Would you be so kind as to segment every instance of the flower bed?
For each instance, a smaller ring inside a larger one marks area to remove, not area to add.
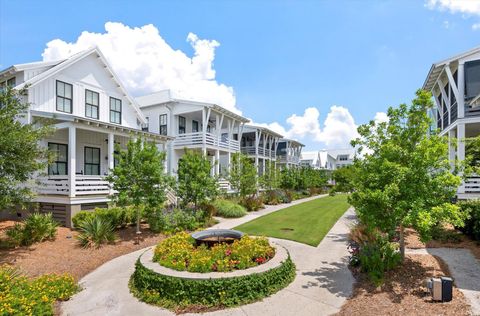
[[[199,272],[225,272],[250,268],[264,263],[271,259],[275,254],[275,249],[269,244],[268,239],[263,237],[255,238],[244,236],[239,240],[235,241],[231,244],[220,243],[210,248],[203,245],[196,247],[195,241],[189,234],[182,232],[166,239],[157,245],[155,249],[153,260],[163,266],[180,271]]]

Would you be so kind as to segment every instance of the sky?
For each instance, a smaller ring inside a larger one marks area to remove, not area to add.
[[[0,0],[0,69],[14,64],[44,60],[62,59],[94,45],[98,46],[132,95],[137,96],[169,88],[179,97],[217,103],[250,119],[253,123],[264,125],[305,144],[307,151],[347,147],[351,139],[357,136],[356,127],[373,119],[384,121],[388,107],[411,101],[417,88],[421,88],[432,63],[480,45],[480,0],[449,0],[277,1],[121,1],[48,1]]]

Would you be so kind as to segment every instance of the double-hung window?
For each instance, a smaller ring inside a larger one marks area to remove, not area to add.
[[[72,113],[73,90],[73,86],[70,84],[60,81],[56,80],[56,110],[61,112]]]
[[[186,132],[186,118],[181,116],[179,116],[178,119],[179,124],[178,133],[181,134],[185,134]]]
[[[167,114],[161,114],[159,117],[159,134],[162,135],[167,135]]]
[[[99,148],[89,147],[85,147],[84,150],[84,163],[85,175],[100,175],[100,150]]]
[[[85,116],[89,118],[99,119],[99,93],[86,89],[85,92]]]
[[[48,150],[54,154],[54,159],[52,163],[48,167],[48,175],[68,175],[68,145],[64,144],[52,143],[48,143]]]
[[[195,133],[199,131],[199,125],[198,121],[192,120],[192,132]]]
[[[110,97],[110,122],[112,123],[121,124],[122,108],[122,101],[119,99],[115,99],[117,98]]]

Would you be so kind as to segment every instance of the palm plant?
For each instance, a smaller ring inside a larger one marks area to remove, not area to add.
[[[76,237],[82,247],[87,248],[92,248],[90,247],[98,248],[105,243],[112,243],[116,240],[116,236],[113,225],[101,217],[95,216],[96,217],[87,218],[83,221],[81,223],[78,228],[80,232]]]

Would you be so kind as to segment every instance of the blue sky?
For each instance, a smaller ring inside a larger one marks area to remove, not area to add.
[[[83,31],[105,33],[105,22],[119,22],[130,28],[153,24],[170,47],[192,57],[196,51],[192,43],[186,40],[189,33],[194,33],[198,38],[218,42],[220,46],[214,48],[214,59],[203,63],[215,70],[214,82],[233,88],[237,107],[243,114],[258,123],[277,123],[288,135],[304,142],[309,150],[331,147],[343,147],[354,133],[354,126],[374,118],[377,112],[385,112],[388,106],[410,101],[417,88],[421,87],[432,63],[476,46],[480,45],[480,28],[473,25],[480,22],[480,11],[477,6],[452,4],[451,0],[359,1],[121,1],[42,1],[0,0],[0,66],[5,68],[12,64],[40,60],[48,42],[55,39],[74,43]]]

